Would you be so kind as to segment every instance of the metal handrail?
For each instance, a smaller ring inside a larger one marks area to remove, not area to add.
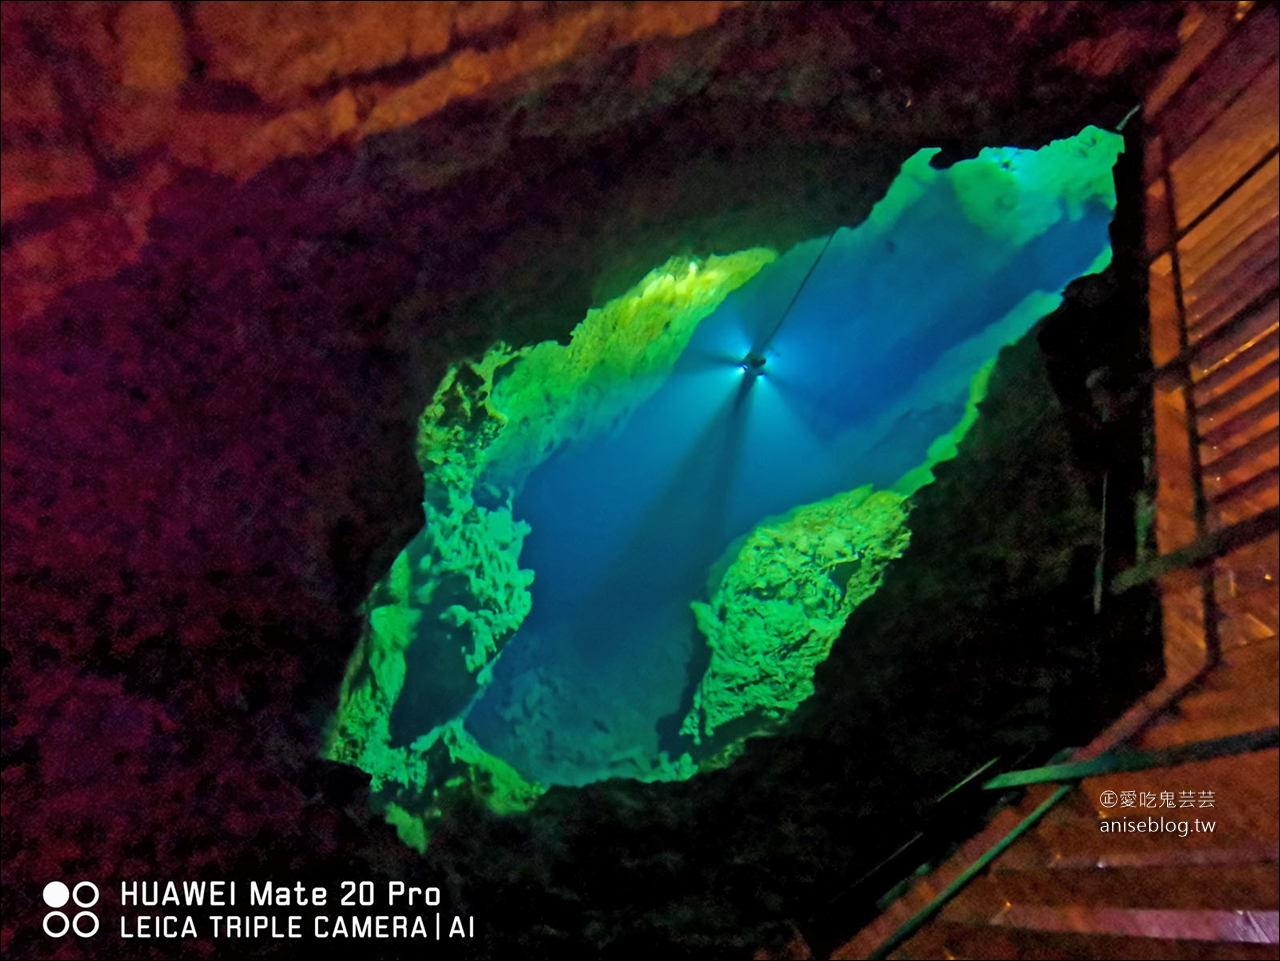
[[[1133,772],[1265,750],[1280,746],[1280,727],[1274,727],[1190,743],[1166,749],[1147,751],[1115,749],[1092,759],[1044,766],[1039,768],[1010,772],[994,777],[983,784],[984,789],[995,790],[1045,783],[1073,782],[1110,773]]]
[[[1111,593],[1119,594],[1139,585],[1150,582],[1177,570],[1203,565],[1280,531],[1280,507],[1270,507],[1251,517],[1226,527],[1211,531],[1193,543],[1158,556],[1147,562],[1121,572],[1113,578],[1110,588]]]
[[[955,835],[960,824],[978,826],[983,813],[994,803],[991,798],[984,798],[983,777],[1004,760],[1006,767],[1015,769],[1037,753],[1047,757],[1052,747],[1042,746],[1011,758],[995,757],[980,765],[934,799],[923,814],[920,826],[908,839],[834,896],[824,902],[801,927],[809,947],[820,954],[836,947],[846,939],[849,917],[845,909],[851,905],[872,905],[871,897],[882,894],[873,902],[877,911],[889,899],[903,874],[934,854],[930,844],[944,845]],[[1067,756],[1069,749],[1062,749],[1048,757],[1050,761]],[[840,925],[838,931],[833,924],[824,924],[824,920],[837,918]],[[913,860],[907,860],[912,851],[916,852]],[[889,881],[883,876],[890,872]],[[869,912],[868,920],[875,915]]]
[[[927,905],[901,926],[875,950],[867,955],[867,959],[882,959],[908,940],[939,913],[967,884],[1029,830],[1053,807],[1074,788],[1072,784],[1061,786],[994,846],[980,857]]]
[[[1003,837],[866,957],[870,959],[883,959],[912,937],[930,921],[974,879],[1039,821],[1084,779],[1102,774],[1143,770],[1254,752],[1280,746],[1280,726],[1257,731],[1197,742],[1159,751],[1134,751],[1114,750],[1094,759],[1006,773],[989,780],[982,786],[989,791],[1047,783],[1058,783],[1059,787]]]

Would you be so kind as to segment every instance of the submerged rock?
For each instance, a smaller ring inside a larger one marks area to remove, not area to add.
[[[888,491],[874,492],[868,485],[818,503],[798,508],[786,517],[762,523],[738,545],[731,564],[711,593],[710,603],[692,602],[693,613],[711,651],[711,660],[694,696],[694,703],[680,730],[700,743],[731,722],[752,719],[757,730],[782,720],[813,693],[813,675],[855,607],[874,593],[889,562],[901,556],[909,540],[906,498]]]

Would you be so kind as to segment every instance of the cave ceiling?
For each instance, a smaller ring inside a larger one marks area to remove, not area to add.
[[[944,146],[953,159],[989,144],[1036,146],[1093,122],[1116,124],[1177,40],[1178,5],[1063,3],[500,3],[164,3],[4,4],[4,311],[6,328],[25,323],[80,283],[118,278],[138,262],[163,273],[179,269],[172,234],[199,248],[197,271],[213,276],[248,257],[266,266],[270,297],[280,302],[343,238],[376,263],[347,261],[349,301],[375,287],[413,322],[444,319],[465,303],[469,317],[452,325],[566,331],[589,304],[618,293],[672,253],[735,249],[754,243],[785,244],[863,217],[906,156],[921,146]]]

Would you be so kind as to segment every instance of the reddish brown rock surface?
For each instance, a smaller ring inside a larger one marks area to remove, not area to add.
[[[715,110],[713,139],[749,135],[896,146],[942,140],[975,143],[1002,136],[1035,139],[1086,113],[1090,95],[1105,115],[1169,47],[1174,9],[1116,10],[1097,4],[990,4],[961,15],[943,5],[862,5],[840,12],[817,5],[701,2],[583,3],[201,3],[4,3],[3,122],[4,315],[6,328],[23,323],[69,285],[110,275],[140,255],[155,194],[190,170],[214,172],[242,182],[283,157],[307,157],[424,121],[425,144],[402,139],[401,157],[418,168],[414,186],[439,188],[465,170],[490,165],[522,137],[583,138],[624,127],[677,104]],[[483,108],[484,125],[432,119],[454,104]],[[777,126],[757,131],[760,110]]]

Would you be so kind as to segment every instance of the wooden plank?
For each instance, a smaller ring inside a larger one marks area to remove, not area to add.
[[[1280,101],[1275,93],[1280,83],[1280,66],[1274,58],[1240,96],[1218,116],[1200,138],[1191,143],[1168,167],[1174,184],[1177,222],[1179,226],[1189,224],[1225,192],[1229,186],[1275,146],[1280,135]],[[1248,69],[1233,64],[1237,75],[1245,73]]]
[[[1216,416],[1280,380],[1280,361],[1273,357],[1269,361],[1264,359],[1258,367],[1219,393],[1197,403],[1197,414],[1203,418],[1210,418]]]

